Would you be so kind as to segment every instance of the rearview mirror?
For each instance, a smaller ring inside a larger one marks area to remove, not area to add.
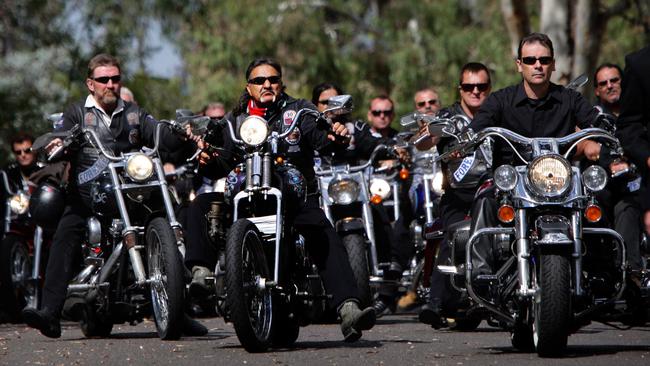
[[[353,109],[353,101],[351,95],[338,95],[332,97],[328,99],[327,108],[322,113],[327,117],[335,116],[350,113]]]

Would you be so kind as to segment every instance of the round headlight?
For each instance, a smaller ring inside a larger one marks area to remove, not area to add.
[[[604,168],[597,165],[592,165],[587,168],[582,174],[582,178],[584,186],[589,190],[593,192],[597,192],[603,190],[607,183],[607,174]]]
[[[353,202],[358,199],[360,189],[359,185],[356,181],[344,179],[329,184],[327,191],[329,196],[335,204],[349,204]]]
[[[550,197],[561,195],[569,188],[571,181],[571,168],[567,160],[555,155],[556,156],[543,156],[538,158],[531,163],[528,168],[528,178],[532,189],[538,194],[543,196]]]
[[[253,146],[257,146],[264,142],[268,134],[268,128],[266,120],[258,116],[248,116],[241,125],[239,131],[240,136],[242,140],[248,145]]]
[[[23,193],[20,193],[13,196],[10,201],[10,207],[12,212],[17,215],[22,215],[26,213],[29,207],[29,197]]]
[[[126,172],[129,177],[135,181],[140,182],[144,181],[151,177],[153,173],[153,161],[149,157],[144,154],[133,154],[127,161]]]
[[[433,192],[440,196],[443,192],[443,187],[442,189],[444,177],[442,171],[437,171],[434,176],[434,177],[432,181],[432,188]]]
[[[502,191],[509,191],[515,188],[518,178],[517,171],[513,166],[509,165],[502,165],[497,168],[494,173],[494,181],[497,187]]]
[[[391,186],[386,180],[382,179],[372,179],[370,183],[370,187],[369,187],[371,195],[376,195],[382,198],[382,200],[387,198],[391,192]]]

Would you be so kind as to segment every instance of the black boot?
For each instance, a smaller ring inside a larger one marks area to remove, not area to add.
[[[430,303],[423,305],[419,313],[418,317],[420,322],[431,325],[435,329],[439,329],[445,325],[445,321],[443,319],[440,314],[440,309],[439,305]]]
[[[355,300],[347,300],[339,307],[338,312],[341,319],[341,329],[346,342],[356,342],[362,335],[362,330],[369,330],[375,325],[376,317],[374,309],[370,307],[361,310]]]
[[[32,308],[25,308],[22,312],[23,319],[28,326],[37,329],[45,336],[51,338],[59,338],[61,335],[61,328],[59,316],[45,308],[40,310]]]

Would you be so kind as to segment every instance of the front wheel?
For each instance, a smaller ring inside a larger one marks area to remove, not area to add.
[[[261,287],[265,280],[270,280],[270,274],[262,242],[261,234],[253,223],[246,219],[240,219],[233,224],[228,234],[226,242],[226,274],[227,310],[233,323],[238,338],[243,347],[249,352],[262,352],[270,347],[272,339],[273,303],[271,291]]]
[[[152,304],[157,331],[160,338],[164,340],[171,340],[180,338],[182,329],[184,297],[183,267],[173,231],[167,220],[161,217],[152,219],[148,226],[146,235],[147,253],[147,258],[149,277],[152,281],[150,285]]]
[[[360,307],[363,308],[370,306],[372,297],[369,280],[369,271],[365,241],[364,237],[360,234],[356,233],[357,234],[347,234],[342,237],[342,241],[347,252],[349,261],[359,293]]]
[[[533,339],[538,355],[544,357],[552,357],[562,354],[567,346],[571,315],[571,265],[568,257],[554,254],[538,256],[539,263],[535,273],[538,291],[534,298],[533,309],[534,318],[533,325]]]
[[[27,305],[36,301],[40,289],[36,282],[31,280],[33,262],[27,244],[20,236],[8,234],[1,243],[0,254],[0,297],[2,300],[2,308],[11,321],[20,321],[20,311]]]

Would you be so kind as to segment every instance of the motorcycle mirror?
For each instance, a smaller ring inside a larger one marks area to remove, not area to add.
[[[61,127],[63,123],[63,113],[58,112],[60,113],[54,113],[47,116],[46,118],[48,122],[52,123],[53,129],[57,129]]]
[[[184,128],[190,126],[192,134],[197,135],[203,135],[207,132],[208,126],[211,120],[210,117],[204,116],[184,116],[186,117],[181,117],[177,119],[177,123],[178,123]]]
[[[177,120],[181,119],[183,117],[189,117],[194,116],[194,114],[191,110],[187,109],[176,109],[175,111],[175,115]]]
[[[587,75],[585,74],[581,74],[576,78],[566,85],[566,88],[570,89],[575,90],[582,87],[583,86],[587,83],[589,79]]]
[[[353,109],[353,101],[351,95],[338,95],[332,97],[328,99],[327,109],[324,110],[323,113],[327,117],[340,115],[350,113]]]
[[[455,128],[451,123],[447,122],[440,122],[436,123],[432,123],[428,125],[428,130],[430,135],[433,136],[453,136],[453,132],[455,131]]]

